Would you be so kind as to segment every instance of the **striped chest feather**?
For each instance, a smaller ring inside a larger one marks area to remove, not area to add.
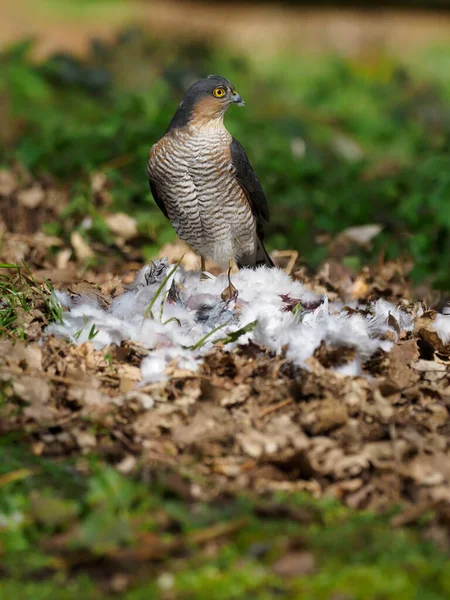
[[[153,147],[150,155],[149,166],[150,176],[162,187],[170,202],[172,196],[185,195],[196,190],[202,195],[216,193],[221,190],[224,194],[233,182],[231,171],[231,161],[229,147],[231,137],[229,133],[225,131],[212,133],[200,132],[196,134],[190,134],[186,132],[175,131],[162,139]]]
[[[217,131],[174,131],[162,138],[150,151],[148,169],[149,175],[164,198],[164,206],[178,235],[200,253],[209,256],[217,261],[222,254],[235,255],[234,244],[243,245],[253,251],[255,232],[255,223],[253,214],[242,190],[235,177],[230,152],[231,135],[223,128]]]

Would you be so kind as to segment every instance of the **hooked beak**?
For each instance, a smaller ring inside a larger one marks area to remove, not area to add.
[[[244,106],[245,104],[245,103],[239,93],[233,93],[232,97],[231,102],[236,104],[239,106]]]

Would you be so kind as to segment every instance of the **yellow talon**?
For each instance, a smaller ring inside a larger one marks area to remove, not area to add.
[[[231,274],[233,266],[233,262],[231,258],[229,260],[229,267],[227,275],[228,279],[228,286],[222,291],[221,296],[222,300],[226,301],[235,300],[238,295],[238,291],[231,281]]]

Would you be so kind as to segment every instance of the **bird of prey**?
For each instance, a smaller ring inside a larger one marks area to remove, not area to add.
[[[158,207],[172,223],[179,237],[201,256],[203,272],[205,267],[205,259],[210,259],[222,268],[231,267],[234,262],[239,268],[273,264],[263,244],[264,226],[270,219],[266,197],[242,146],[224,127],[224,115],[231,103],[241,106],[245,104],[230,81],[217,75],[212,75],[193,84],[184,95],[164,135],[150,149],[147,170],[151,190]]]

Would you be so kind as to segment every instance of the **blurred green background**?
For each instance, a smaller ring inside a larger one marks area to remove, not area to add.
[[[69,43],[62,51],[38,52],[41,39],[25,39],[21,28],[12,42],[10,28],[0,56],[1,165],[21,164],[38,177],[52,176],[69,190],[70,200],[61,222],[47,222],[45,231],[68,238],[89,213],[94,225],[83,233],[89,240],[109,244],[111,237],[90,189],[91,174],[105,172],[112,196],[112,210],[120,210],[137,217],[142,251],[147,260],[175,237],[172,228],[154,205],[144,174],[149,146],[162,135],[186,87],[194,80],[213,72],[230,78],[246,101],[245,110],[230,109],[225,120],[229,129],[244,146],[268,196],[272,215],[268,233],[268,249],[298,249],[303,261],[314,270],[331,253],[329,241],[347,227],[377,222],[383,228],[368,251],[354,250],[343,260],[355,268],[384,254],[387,258],[412,257],[415,265],[413,273],[414,281],[449,290],[450,274],[446,258],[450,252],[450,36],[447,44],[431,39],[415,48],[414,34],[421,26],[414,20],[409,54],[390,52],[389,45],[364,39],[364,16],[357,44],[349,51],[344,44],[349,31],[343,31],[343,51],[327,52],[327,45],[318,40],[319,52],[302,52],[300,12],[298,46],[272,43],[271,50],[250,47],[237,50],[219,35],[203,36],[195,30],[190,39],[190,5],[177,2],[179,16],[186,15],[186,29],[181,33],[166,23],[167,31],[141,27],[129,16],[135,3],[117,0],[43,1],[40,10],[40,22],[45,22],[56,47],[65,39],[59,24],[68,23],[68,37],[74,40],[74,53]],[[89,41],[87,52],[80,53],[79,41],[88,42],[83,27],[99,21],[109,35]],[[218,5],[217,19],[224,18]],[[324,23],[333,17],[323,13]],[[444,13],[441,24],[449,23]],[[18,1],[24,11],[26,3]]]

